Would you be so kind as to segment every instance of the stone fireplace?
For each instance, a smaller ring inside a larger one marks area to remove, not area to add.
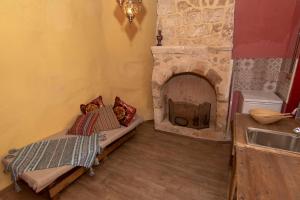
[[[216,140],[224,140],[226,130],[229,101],[230,84],[232,71],[232,62],[231,58],[233,23],[234,1],[230,0],[158,0],[158,21],[157,26],[162,32],[164,36],[163,46],[155,46],[151,48],[154,59],[154,65],[152,77],[152,88],[154,112],[155,129],[168,132],[175,133],[192,137]]]
[[[223,137],[226,126],[228,110],[229,94],[232,66],[232,62],[230,58],[231,53],[230,49],[210,48],[205,46],[201,47],[168,46],[164,47],[152,47],[153,56],[155,61],[153,70],[152,81],[152,90],[154,110],[155,129],[196,137],[202,137],[216,139],[224,138]],[[179,102],[185,102],[197,105],[207,102],[211,104],[210,124],[209,128],[198,130],[173,125],[169,120],[168,99]]]

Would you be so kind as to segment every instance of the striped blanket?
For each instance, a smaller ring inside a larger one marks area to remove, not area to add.
[[[100,134],[95,134],[91,136],[76,136],[50,140],[46,140],[36,143],[31,144],[19,150],[17,155],[15,159],[9,164],[8,169],[12,175],[12,179],[14,182],[16,191],[20,191],[20,188],[17,183],[19,176],[23,173],[27,171],[32,171],[58,167],[68,165],[77,166],[81,166],[87,168],[91,168],[96,158],[96,155],[100,153],[100,144],[99,146]]]

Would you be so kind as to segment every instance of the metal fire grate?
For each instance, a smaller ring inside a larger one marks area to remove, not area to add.
[[[209,128],[210,119],[211,105],[210,103],[206,102],[204,103],[199,105],[195,105],[190,103],[182,102],[175,102],[171,99],[168,100],[169,110],[169,120],[173,125],[177,125],[196,129],[200,129]]]

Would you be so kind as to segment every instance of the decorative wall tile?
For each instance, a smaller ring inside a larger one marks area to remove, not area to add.
[[[235,90],[258,90],[271,91],[275,92],[279,78],[280,71],[282,63],[282,58],[270,58],[268,59],[239,59],[234,61],[234,79],[233,86]]]
[[[276,91],[279,96],[284,100],[286,101],[288,98],[290,87],[291,81],[288,77],[290,76],[288,76],[291,64],[291,59],[284,59],[282,63],[281,69],[280,71],[279,78]]]

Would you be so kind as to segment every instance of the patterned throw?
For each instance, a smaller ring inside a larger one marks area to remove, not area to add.
[[[18,186],[17,181],[20,175],[24,172],[59,167],[67,165],[71,165],[75,167],[80,166],[87,168],[91,168],[96,160],[96,156],[100,153],[100,149],[99,140],[101,139],[99,134],[95,134],[91,136],[79,136],[69,137],[51,140],[46,140],[36,143],[32,144],[20,149],[16,157],[10,164],[8,167],[8,171],[12,172],[12,179],[14,182],[16,191],[20,191],[20,187]]]

